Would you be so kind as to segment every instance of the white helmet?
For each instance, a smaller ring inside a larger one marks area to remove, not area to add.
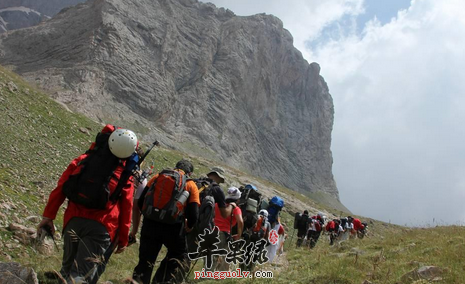
[[[108,143],[111,152],[118,158],[123,159],[130,157],[135,151],[138,144],[138,140],[136,135],[131,130],[125,129],[117,129],[110,135]]]

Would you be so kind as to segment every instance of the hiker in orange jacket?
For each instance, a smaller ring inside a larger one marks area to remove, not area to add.
[[[83,205],[70,201],[64,213],[63,228],[64,249],[62,267],[60,272],[65,279],[72,281],[84,280],[88,283],[96,283],[100,275],[105,269],[106,261],[98,263],[94,258],[102,256],[115,247],[111,244],[118,246],[115,253],[120,253],[124,251],[128,243],[128,237],[131,220],[133,189],[133,180],[131,176],[122,189],[120,197],[115,203],[107,201],[105,209],[90,209]],[[66,197],[62,190],[64,185],[75,172],[80,170],[80,164],[89,154],[83,154],[71,162],[60,178],[56,187],[51,193],[43,213],[43,218],[38,227],[38,235],[43,228],[49,228],[54,235],[55,229],[53,222]],[[125,167],[125,161],[121,161],[113,172],[114,176],[120,177]],[[111,178],[108,183],[110,193],[114,192],[118,183],[117,179]],[[114,127],[108,125],[101,131],[105,133],[115,131]],[[135,135],[131,132],[125,138],[134,140]],[[134,145],[127,145],[134,152],[137,142],[137,137]]]
[[[148,183],[146,188],[142,194],[137,205],[144,215],[142,227],[140,234],[139,259],[138,263],[133,272],[133,280],[138,283],[149,284],[152,279],[152,283],[179,283],[183,281],[184,274],[187,269],[187,254],[186,233],[191,231],[198,219],[199,195],[198,188],[194,181],[189,179],[185,182],[184,187],[182,192],[189,196],[183,200],[182,212],[174,218],[177,220],[167,221],[168,217],[173,216],[169,213],[161,213],[166,210],[155,207],[161,203],[165,202],[164,208],[176,200],[170,199],[174,193],[174,185],[167,182],[168,178],[166,173],[162,172],[154,176]],[[186,160],[180,160],[170,174],[176,172],[181,176],[188,177],[193,173],[194,169],[192,163]],[[161,262],[153,278],[152,274],[155,263],[162,246],[167,247],[167,252],[165,257]],[[148,206],[153,200],[155,194],[158,202],[159,203]],[[156,192],[157,187],[159,191],[158,196]]]

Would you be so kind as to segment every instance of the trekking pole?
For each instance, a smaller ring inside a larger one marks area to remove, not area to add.
[[[289,242],[291,246],[292,244],[293,237],[295,233],[295,227],[293,230],[293,234],[291,236],[290,242]],[[288,248],[289,250],[289,246],[288,244]]]
[[[155,146],[159,146],[160,144],[158,140],[155,140],[152,144],[146,151],[142,157],[140,159],[138,163],[138,165],[141,165],[142,161],[143,162],[150,152]]]
[[[197,258],[192,266],[188,272],[184,279],[184,281],[189,278],[190,275],[194,268],[196,264],[199,259],[200,258]]]
[[[54,233],[53,235],[52,230],[50,226],[46,225],[41,228],[44,230],[45,230],[46,234],[52,239],[56,249],[58,250],[56,251],[59,251],[59,247],[58,247],[56,242],[55,240]]]

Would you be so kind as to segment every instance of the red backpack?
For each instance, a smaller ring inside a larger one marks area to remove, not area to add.
[[[158,175],[147,191],[143,193],[143,197],[141,211],[146,218],[159,222],[168,224],[172,224],[181,222],[189,192],[185,190],[186,180],[186,176],[182,171],[172,170],[164,170],[158,174]]]

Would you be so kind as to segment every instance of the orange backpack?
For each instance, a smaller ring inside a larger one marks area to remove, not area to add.
[[[266,219],[264,216],[260,215],[255,225],[252,229],[251,241],[254,242],[255,242],[261,239],[266,238],[268,229],[266,225]]]
[[[163,170],[154,181],[144,196],[143,204],[141,210],[142,213],[146,218],[163,223],[172,224],[181,222],[183,219],[184,208],[188,198],[189,192],[185,190],[186,180],[186,176],[183,172],[175,170]]]

